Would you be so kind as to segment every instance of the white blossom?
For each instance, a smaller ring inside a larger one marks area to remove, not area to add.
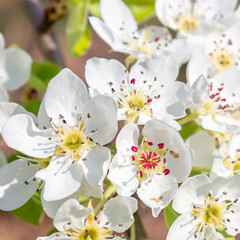
[[[134,122],[140,125],[144,125],[146,121],[152,118],[160,119],[167,122],[175,127],[175,128],[180,129],[179,124],[175,120],[183,117],[186,115],[185,111],[191,104],[191,88],[185,84],[176,80],[178,73],[178,65],[172,57],[154,56],[143,60],[139,60],[131,69],[130,72],[119,62],[115,60],[109,60],[97,58],[89,59],[86,65],[86,79],[93,96],[100,94],[102,94],[113,97],[119,104],[118,107],[118,120],[124,120],[127,122]]]
[[[110,167],[108,178],[116,188],[118,193],[123,196],[131,196],[135,191],[143,202],[152,209],[152,213],[154,217],[157,217],[161,210],[169,204],[178,187],[177,183],[183,182],[189,175],[191,171],[193,156],[191,150],[186,146],[179,133],[172,127],[159,120],[154,119],[147,122],[142,131],[143,138],[142,142],[138,144],[139,131],[137,125],[133,123],[130,123],[124,127],[119,134],[116,141],[117,154],[115,156]]]
[[[134,221],[133,214],[137,209],[137,202],[134,198],[117,196],[117,197],[110,199],[102,208],[99,214],[97,215],[94,214],[91,204],[86,208],[80,205],[78,201],[74,199],[71,199],[65,202],[59,209],[54,219],[54,225],[59,232],[55,233],[48,237],[40,237],[36,239],[38,240],[48,239],[55,240],[62,240],[66,239],[77,240],[101,240],[108,239],[119,240],[123,238],[116,236],[114,232],[121,233],[127,230],[131,226]]]
[[[44,181],[43,198],[47,201],[53,201],[63,199],[67,197],[82,188],[82,193],[87,195],[95,190],[95,195],[99,197],[99,187],[102,192],[102,185],[110,160],[110,151],[106,148],[101,146],[111,141],[117,132],[117,109],[115,101],[112,98],[104,96],[98,96],[90,100],[88,94],[86,87],[80,79],[68,69],[64,69],[54,78],[50,82],[39,111],[37,119],[28,114],[17,114],[10,117],[3,126],[2,135],[7,144],[11,147],[30,157],[25,159],[19,160],[23,166],[22,173],[19,173],[19,168],[14,165],[17,161],[9,166],[15,174],[9,174],[9,179],[15,179],[15,188],[20,185],[27,190],[18,189],[21,191],[28,191],[26,198],[30,198],[32,194],[27,189],[33,184],[35,189],[31,191],[37,190],[40,180]],[[2,178],[3,183],[1,187],[14,190],[10,193],[15,194],[14,189],[9,187],[14,183],[5,180]],[[3,200],[8,204],[8,196],[5,191],[2,195]],[[30,172],[28,177],[23,173],[26,169]],[[1,170],[7,174],[6,170],[3,168]],[[80,185],[85,181],[84,187]],[[12,208],[10,202],[8,208]],[[17,198],[12,200],[18,202]],[[21,201],[17,204],[24,204]]]
[[[2,34],[0,32],[0,101],[8,101],[8,95],[7,91],[10,90],[15,90],[26,83],[30,76],[32,63],[32,60],[29,54],[22,50],[17,48],[10,48],[4,49],[5,45],[4,39]]]
[[[217,231],[223,231],[232,236],[238,235],[240,223],[240,213],[239,196],[240,198],[239,183],[240,177],[238,174],[229,180],[225,178],[217,178],[212,181],[205,175],[201,174],[187,179],[180,187],[174,197],[172,205],[174,210],[181,214],[171,226],[167,236],[167,240],[183,239],[196,240],[209,239],[213,240],[226,239]]]
[[[95,17],[90,17],[89,20],[93,28],[104,41],[111,46],[114,51],[116,51],[129,54],[132,57],[138,59],[142,57],[148,57],[154,54],[161,55],[174,55],[180,64],[187,61],[189,54],[186,50],[186,45],[184,41],[179,39],[172,39],[168,29],[158,26],[153,25],[147,26],[141,29],[138,29],[138,25],[131,12],[122,0],[100,0],[100,6],[101,16],[103,21]]]

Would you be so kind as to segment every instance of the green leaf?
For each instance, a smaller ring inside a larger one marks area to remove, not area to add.
[[[128,6],[132,12],[135,18],[138,22],[143,22],[149,19],[155,15],[155,1],[153,0],[137,0],[139,1],[133,0],[124,0],[124,1]]]
[[[170,203],[164,210],[164,214],[165,220],[166,223],[168,228],[170,228],[173,223],[180,215],[181,214],[179,214],[175,211],[173,209]]]
[[[41,103],[41,100],[35,99],[37,100],[32,100],[30,101],[24,106],[27,111],[31,112],[35,115],[39,114],[38,113],[39,108]]]
[[[182,126],[182,128],[179,133],[180,133],[183,139],[185,140],[192,135],[200,131],[201,130],[203,129],[194,121],[191,121],[187,123]]]
[[[59,231],[55,228],[52,229],[52,230],[48,232],[47,236],[49,236],[54,233],[58,232]]]
[[[60,72],[61,69],[56,65],[52,63],[48,62],[41,63],[37,62],[34,62],[32,66],[32,70],[30,79],[28,83],[31,87],[38,91],[45,92],[48,84],[51,79]]]
[[[80,56],[82,55],[90,48],[91,44],[91,33],[88,27],[87,28],[88,12],[90,4],[90,0],[74,0],[76,1],[72,1],[72,5],[70,13],[68,17],[66,29],[67,43],[68,50],[71,56],[74,57]]]
[[[11,212],[22,220],[29,223],[36,225],[40,225],[42,221],[44,212],[43,211],[42,206],[37,203],[32,197],[26,204],[19,208]]]
[[[155,9],[154,4],[155,6],[155,0],[137,0],[139,1],[133,0],[124,0],[124,1],[128,6],[133,14],[135,18],[138,22],[143,22],[147,20],[155,15]],[[99,17],[101,17],[100,10],[100,5],[99,0],[91,0],[90,7],[90,9],[89,10],[92,15]]]

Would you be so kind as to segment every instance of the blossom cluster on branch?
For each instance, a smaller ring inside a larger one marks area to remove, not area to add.
[[[30,76],[32,61],[29,55],[18,48],[4,49],[4,41],[1,34],[0,39],[0,127],[2,138],[9,147],[17,151],[17,155],[8,164],[1,154],[0,183],[0,210],[11,211],[25,205],[29,199],[38,197],[42,207],[47,215],[52,218],[57,231],[46,237],[39,237],[38,240],[81,240],[126,239],[126,230],[133,226],[139,201],[151,209],[153,217],[157,218],[162,210],[169,208],[176,216],[168,231],[167,240],[209,240],[230,239],[240,233],[240,71],[240,9],[236,0],[156,0],[155,5],[156,14],[162,25],[152,25],[139,28],[133,14],[122,0],[100,0],[101,19],[95,16],[89,17],[89,22],[97,34],[115,51],[127,54],[126,66],[114,59],[109,60],[95,57],[88,60],[85,69],[85,78],[88,86],[68,68],[63,69],[49,81],[37,114],[34,114],[15,102],[8,102],[7,91],[15,89],[26,83]],[[186,82],[178,81],[179,69],[186,64]],[[131,240],[137,239],[131,231]],[[176,34],[175,38],[170,34],[173,30]],[[169,216],[165,211],[166,222]]]

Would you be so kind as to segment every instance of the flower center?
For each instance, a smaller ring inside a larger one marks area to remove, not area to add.
[[[160,37],[156,35],[156,30],[154,29],[142,29],[144,30],[137,31],[132,33],[132,36],[131,36],[129,41],[123,43],[126,47],[135,52],[141,52],[145,57],[149,57],[150,55],[155,54],[163,48],[166,49],[170,43],[171,37],[169,33],[163,29]]]
[[[213,90],[213,85],[211,82],[210,87],[210,94],[208,98],[203,100],[202,103],[202,108],[196,111],[196,115],[198,116],[203,115],[212,115],[213,120],[216,121],[215,119],[215,115],[218,114],[232,116],[230,117],[235,118],[236,113],[237,115],[238,108],[235,106],[230,102],[231,98],[221,97],[223,96],[222,92],[224,89],[224,85],[222,82],[221,87],[216,88],[216,86]],[[232,96],[235,96],[235,93],[232,93]]]
[[[192,212],[191,210],[191,214],[196,218],[194,219],[199,219],[201,222],[198,227],[197,231],[201,231],[203,226],[206,226],[210,228],[214,228],[221,231],[225,229],[225,225],[224,220],[225,220],[224,216],[227,212],[227,208],[228,206],[226,202],[226,201],[219,203],[219,198],[213,198],[210,193],[205,200],[205,202],[203,206],[194,206]]]
[[[61,114],[58,118],[62,119],[63,126],[57,126],[53,123],[51,122],[52,126],[53,126],[57,139],[55,142],[57,144],[54,155],[56,156],[60,156],[69,155],[75,162],[81,159],[84,160],[84,152],[86,151],[90,151],[100,145],[91,139],[91,135],[95,134],[97,132],[97,128],[93,130],[88,134],[86,136],[85,131],[88,119],[91,117],[89,113],[85,122],[83,122],[81,117],[77,120],[75,115],[75,121],[74,126],[69,126],[63,116]],[[50,137],[49,140],[52,140],[52,137]],[[77,106],[76,109],[74,110],[77,110]]]
[[[83,229],[71,226],[68,230],[65,231],[71,239],[76,240],[100,240],[109,239],[113,238],[112,231],[107,228],[108,222],[102,227],[100,227],[98,221],[97,217],[95,217],[93,213],[92,213],[88,215],[85,221],[85,225]],[[71,225],[70,221],[68,224]]]
[[[218,73],[231,68],[236,67],[236,63],[235,59],[233,55],[229,53],[227,49],[216,47],[214,52],[210,54],[209,53],[209,58],[215,65],[215,69],[216,73]]]
[[[190,14],[188,14],[180,18],[180,21],[179,19],[175,19],[175,22],[178,23],[179,23],[179,31],[182,32],[189,34],[190,33],[194,32],[198,25],[198,17],[196,15]]]
[[[213,132],[209,130],[207,130],[207,131],[210,135],[214,137],[215,141],[215,147],[218,148],[224,144],[228,143],[231,139],[232,138],[232,134],[226,134]]]
[[[232,158],[228,156],[223,162],[223,164],[227,169],[231,171],[231,173],[229,177],[231,177],[239,173],[240,173],[240,153],[238,152],[237,152],[235,157],[233,160]]]
[[[131,156],[131,163],[137,166],[138,168],[137,176],[140,183],[144,180],[148,179],[150,181],[154,174],[162,174],[167,175],[171,172],[170,171],[167,167],[167,161],[166,156],[169,152],[174,158],[179,158],[179,154],[171,150],[167,149],[164,148],[164,143],[159,143],[157,148],[154,147],[152,142],[147,142],[145,138],[141,144],[139,148],[135,146],[132,146],[131,149],[134,153],[136,153]]]
[[[142,113],[150,117],[152,116],[150,106],[151,101],[152,103],[152,99],[145,96],[144,91],[141,91],[137,92],[134,90],[133,89],[130,93],[125,96],[126,97],[121,100],[120,108],[126,108],[127,110],[126,114],[128,119],[128,123],[133,122],[137,122],[138,118],[138,116]]]

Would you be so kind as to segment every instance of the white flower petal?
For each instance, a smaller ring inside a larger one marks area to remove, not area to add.
[[[240,123],[239,121],[227,116],[219,115],[215,115],[213,120],[212,115],[207,115],[203,116],[199,116],[202,121],[202,127],[205,129],[210,130],[214,132],[226,134],[239,132],[238,131],[240,130]]]
[[[45,106],[45,96],[44,96],[40,105],[37,117],[38,121],[36,122],[38,122],[38,126],[40,129],[44,129],[44,127],[47,128],[52,128],[52,127],[49,116],[47,114]]]
[[[86,197],[92,197],[96,198],[103,199],[103,197],[102,186],[98,186],[97,188],[93,188],[88,182],[85,177],[83,177],[81,185],[78,191],[79,191],[80,194]]]
[[[197,220],[194,220],[193,216],[189,215],[191,214],[186,213],[178,217],[175,221],[171,226],[168,233],[166,240],[177,240],[182,239],[193,240],[197,239],[194,236],[195,232],[197,229],[198,224],[201,223]]]
[[[111,46],[111,48],[114,48],[114,39],[112,34],[110,30],[103,21],[96,17],[92,16],[88,18],[90,23],[92,27],[95,31],[107,44]]]
[[[57,232],[50,235],[51,236],[43,237],[38,237],[37,240],[69,240],[69,238],[67,234],[65,233],[59,232]]]
[[[236,134],[234,134],[231,139],[229,143],[228,152],[229,155],[233,158],[235,157],[236,153],[236,149],[239,149],[240,147],[240,134],[238,133]]]
[[[83,157],[87,159],[79,164],[83,167],[83,171],[86,179],[90,185],[94,188],[103,187],[103,181],[107,173],[108,168],[111,160],[111,153],[109,149],[105,147],[97,147],[97,148],[89,152],[88,152],[86,156]]]
[[[9,98],[8,93],[4,87],[0,86],[0,102],[5,102],[9,101]]]
[[[120,0],[101,0],[100,7],[101,15],[105,23],[111,31],[119,36],[123,35],[126,31],[127,36],[131,36],[132,32],[138,29],[137,23],[134,18],[131,12],[124,2]],[[120,29],[124,27],[124,31]]]
[[[116,232],[121,233],[125,231],[131,226],[134,221],[133,213],[137,211],[138,206],[137,205],[137,200],[133,198],[129,197],[126,197],[118,196],[116,197],[111,199],[104,205],[104,209],[103,210],[99,215],[100,225],[105,225],[106,222],[109,222],[108,228]]]
[[[55,148],[55,144],[48,140],[52,132],[52,129],[42,130],[38,129],[35,125],[34,121],[30,115],[24,114],[18,114],[13,116],[8,119],[3,127],[2,132],[3,139],[4,139],[8,146],[29,156],[33,157],[42,158],[46,158],[54,154]]]
[[[130,163],[118,163],[118,155],[116,154],[113,159],[112,162],[108,176],[108,179],[112,182],[116,189],[118,194],[124,196],[131,196],[138,188],[139,182],[136,176],[137,171],[137,167]]]
[[[34,122],[37,122],[36,116],[33,114],[25,110],[22,106],[12,102],[0,102],[0,133],[1,131],[3,126],[7,120],[8,119],[12,116],[18,114],[28,114],[33,118]]]
[[[207,99],[210,94],[210,87],[207,81],[204,77],[203,75],[200,75],[197,80],[193,83],[192,87],[193,91],[192,95],[194,106],[201,108],[202,106],[202,101],[206,99]]]
[[[188,83],[192,86],[199,77],[202,76],[206,78],[207,76],[208,78],[208,72],[209,64],[210,61],[203,52],[203,50],[199,48],[196,48],[193,52],[190,60],[187,66],[186,75],[187,73],[187,79]]]
[[[86,64],[85,70],[85,74],[86,80],[88,84],[91,89],[96,89],[102,94],[112,96],[112,90],[113,88],[116,92],[120,92],[120,87],[122,80],[126,80],[128,76],[128,73],[125,73],[126,68],[118,61],[113,59],[109,60],[102,58],[96,58],[96,57],[88,60]]]
[[[3,50],[5,46],[5,42],[4,37],[2,33],[0,33],[0,51],[2,51]]]
[[[129,157],[133,155],[133,153],[131,149],[132,146],[138,146],[138,142],[139,132],[138,127],[137,125],[133,123],[129,123],[122,128],[117,137],[116,142],[117,153],[124,157]]]
[[[138,189],[137,193],[139,197],[144,203],[146,205],[152,209],[152,213],[155,218],[159,215],[160,211],[164,208],[170,203],[173,198],[174,195],[178,188],[178,185],[175,178],[173,176],[169,175],[165,176],[166,175],[156,175],[156,173],[153,177],[151,183],[147,180],[143,181],[141,185],[142,186]]]
[[[96,130],[97,128],[97,133],[96,133],[90,137],[94,140],[94,141],[100,143],[102,145],[104,145],[108,143],[114,138],[116,134],[118,129],[117,120],[117,103],[110,97],[101,95],[95,97],[85,105],[83,112],[83,116],[86,120],[86,118],[89,113],[91,117],[88,120],[85,132],[87,134],[91,132],[92,130]]]
[[[130,79],[135,78],[136,82],[134,86],[134,89],[143,90],[141,89],[145,87],[149,88],[142,81],[147,80],[149,84],[153,84],[153,89],[159,90],[160,87],[161,89],[161,85],[167,86],[174,82],[175,82],[176,79],[179,71],[179,66],[176,60],[176,59],[171,56],[167,56],[161,55],[159,56],[155,55],[150,56],[152,57],[140,59],[135,63],[131,69],[130,74]]]
[[[53,218],[54,218],[58,210],[66,201],[70,199],[74,199],[78,200],[79,198],[79,193],[78,191],[72,194],[67,197],[59,200],[53,201],[47,201],[42,197],[41,196],[41,201],[44,211],[47,215],[48,217]]]
[[[197,175],[193,177],[188,178],[180,187],[176,193],[174,197],[172,205],[173,209],[179,213],[185,213],[191,211],[194,204],[203,204],[206,196],[208,192],[209,188],[208,189],[208,184],[210,184],[210,180],[206,175],[200,174],[202,175]]]
[[[223,157],[216,157],[214,160],[211,170],[210,175],[211,178],[214,179],[217,177],[226,177],[226,178],[230,177],[232,172],[224,166],[223,162],[225,158]]]
[[[63,120],[59,117],[60,113],[66,121],[68,125],[74,125],[75,106],[78,106],[78,112],[81,114],[85,105],[89,100],[88,92],[86,87],[80,78],[74,74],[71,70],[65,68],[51,80],[48,86],[45,96],[45,105],[46,111],[49,117],[51,117],[53,122],[57,125],[61,125]]]
[[[204,131],[200,131],[193,135],[189,137],[186,141],[187,145],[193,150],[194,154],[193,166],[211,168],[215,157],[214,151],[215,147],[215,141],[214,137],[209,134],[208,132],[203,130]]]
[[[152,110],[152,113],[155,118],[161,118],[162,115],[171,119],[175,119],[184,117],[186,114],[185,110],[188,108],[192,105],[192,98],[191,96],[192,92],[192,88],[184,83],[177,81],[166,86],[163,93],[160,98],[159,101],[151,106]]]
[[[3,83],[4,87],[8,90],[14,90],[25,84],[28,80],[30,76],[32,63],[32,60],[29,54],[22,50],[20,49],[10,48],[4,51],[4,68],[8,76],[8,80]]]
[[[38,165],[33,165],[24,160],[16,160],[0,168],[0,210],[10,211],[18,208],[25,204],[32,196],[37,189],[39,185],[39,180],[33,180],[34,175],[39,169]],[[28,184],[25,183],[26,180]]]
[[[172,127],[157,119],[152,119],[147,122],[142,132],[143,136],[147,137],[148,141],[153,142],[153,145],[157,148],[158,143],[164,143],[164,149],[168,149],[174,151],[179,154],[179,158],[174,158],[170,153],[166,155],[167,164],[167,168],[169,168],[171,175],[175,177],[178,182],[182,182],[188,177],[190,173],[192,168],[193,154],[191,150],[187,147],[179,133]]]
[[[230,219],[229,223],[227,220],[225,223],[227,229],[226,231],[229,235],[234,236],[236,236],[239,232],[240,228],[240,204],[236,204],[229,207],[229,213],[223,216],[227,219]],[[231,211],[232,209],[234,212],[233,214]],[[238,229],[238,231],[234,230],[237,229]]]
[[[79,204],[78,200],[74,199],[69,199],[61,206],[56,214],[56,215],[53,222],[54,226],[60,231],[65,231],[63,230],[71,229],[71,226],[79,228],[79,229],[84,228],[84,222],[85,218],[93,211],[89,208],[85,208]]]
[[[83,173],[82,168],[79,164],[75,163],[73,164],[71,159],[69,159],[66,157],[53,157],[48,167],[39,171],[35,176],[40,179],[44,181],[45,183],[43,191],[43,198],[47,201],[53,201],[62,199],[72,194],[77,191],[80,186],[83,177]]]

